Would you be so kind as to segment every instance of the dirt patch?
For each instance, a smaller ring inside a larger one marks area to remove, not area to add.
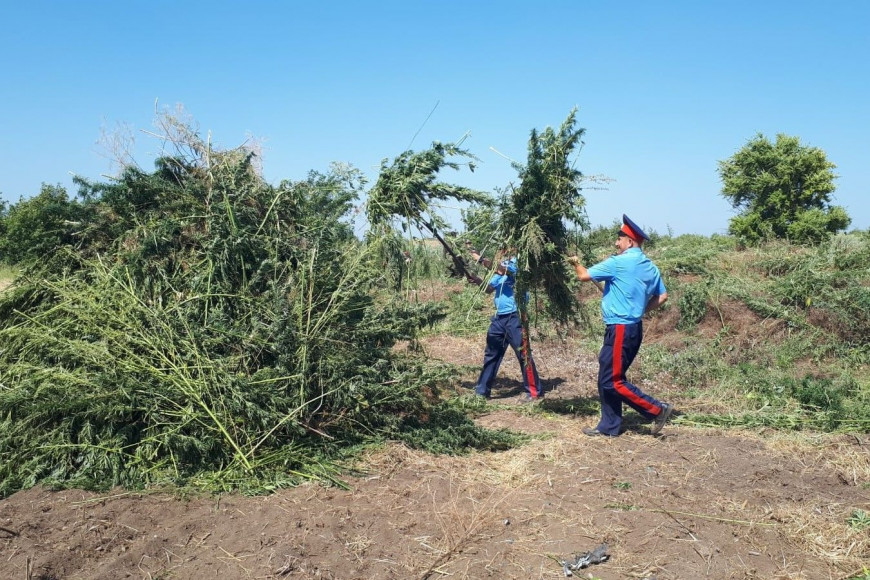
[[[534,345],[539,369],[548,391],[538,410],[517,402],[521,387],[518,363],[511,355],[505,358],[488,412],[477,420],[484,425],[529,433],[534,441],[513,451],[453,457],[433,456],[394,444],[359,460],[361,474],[348,479],[349,491],[310,484],[261,497],[229,496],[181,499],[168,494],[29,490],[0,501],[0,577],[13,579],[222,578],[254,579],[563,578],[560,562],[607,542],[610,560],[575,573],[578,577],[672,579],[842,579],[859,573],[870,557],[870,534],[847,523],[856,509],[870,510],[868,441],[854,436],[786,436],[775,433],[699,430],[677,419],[654,438],[632,412],[627,412],[628,432],[616,439],[588,438],[579,430],[597,421],[595,353],[584,352],[575,345],[553,341]],[[432,337],[423,343],[428,355],[468,366],[457,391],[472,387],[483,351],[483,335],[471,339]],[[678,387],[653,384],[643,386],[681,408]]]

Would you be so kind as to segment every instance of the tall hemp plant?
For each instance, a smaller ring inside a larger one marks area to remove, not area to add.
[[[472,172],[476,158],[458,144],[434,142],[430,148],[422,152],[405,151],[390,163],[383,161],[378,179],[368,196],[367,217],[374,231],[388,235],[395,220],[400,218],[403,229],[412,225],[436,239],[450,257],[456,274],[473,279],[461,255],[446,238],[444,233],[449,227],[444,217],[439,213],[440,203],[451,199],[458,202],[491,203],[491,198],[485,193],[467,188],[438,181],[438,173],[445,168],[460,170],[462,158]]]
[[[501,199],[499,228],[507,245],[516,250],[518,260],[517,295],[542,291],[546,297],[545,310],[554,321],[563,322],[570,320],[577,310],[577,303],[572,287],[573,275],[567,268],[564,258],[571,245],[571,231],[589,229],[582,189],[583,173],[574,167],[572,156],[583,144],[582,139],[585,129],[576,127],[576,107],[569,114],[558,130],[548,127],[539,133],[533,129],[528,144],[528,157],[525,165],[513,164],[519,174],[520,184]],[[524,331],[528,331],[527,303],[520,300]]]

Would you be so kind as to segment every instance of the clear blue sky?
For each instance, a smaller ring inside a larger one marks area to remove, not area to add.
[[[96,181],[114,168],[97,143],[102,132],[125,124],[136,132],[135,160],[150,170],[161,143],[140,130],[153,130],[154,108],[182,105],[219,147],[235,147],[252,135],[262,141],[264,174],[269,182],[304,178],[309,170],[326,171],[331,161],[347,162],[364,171],[373,183],[382,159],[470,134],[464,145],[482,160],[478,172],[446,172],[443,180],[490,191],[516,181],[516,173],[502,155],[524,162],[530,130],[559,125],[576,105],[579,125],[587,130],[576,165],[584,174],[612,178],[607,190],[586,191],[588,213],[593,225],[609,225],[625,211],[642,226],[663,233],[724,234],[733,211],[720,194],[717,166],[759,132],[773,140],[778,132],[800,137],[803,144],[821,148],[838,167],[834,204],[845,206],[856,229],[870,227],[870,1],[741,0],[722,2],[629,0],[515,1],[264,2],[30,0],[4,3],[0,92],[0,193],[10,203],[38,194],[41,183],[61,184],[74,194],[71,172]]]

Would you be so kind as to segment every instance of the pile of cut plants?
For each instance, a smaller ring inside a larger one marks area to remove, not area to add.
[[[116,179],[102,184],[79,180],[79,220],[64,222],[66,242],[43,259],[22,265],[15,282],[0,298],[0,497],[37,484],[96,489],[172,484],[211,490],[267,491],[311,478],[340,483],[340,461],[360,445],[387,439],[432,440],[420,432],[431,428],[451,433],[445,452],[460,452],[466,447],[504,448],[512,435],[475,428],[467,417],[443,407],[435,393],[452,378],[453,370],[391,347],[445,316],[440,304],[411,304],[391,294],[388,272],[379,264],[378,246],[356,240],[350,218],[365,179],[351,167],[334,165],[327,174],[312,172],[304,180],[267,184],[258,173],[255,152],[242,148],[220,152],[178,123],[172,124],[174,153],[157,159],[154,172],[129,165]]]

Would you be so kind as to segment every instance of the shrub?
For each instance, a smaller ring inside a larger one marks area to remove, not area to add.
[[[12,265],[39,259],[52,254],[59,246],[76,244],[79,240],[78,232],[82,229],[82,223],[86,210],[84,206],[68,197],[66,190],[62,187],[43,184],[41,191],[37,196],[12,204],[0,222],[0,260]]]
[[[679,329],[684,330],[690,329],[696,326],[705,316],[707,311],[708,289],[706,284],[701,283],[697,284],[690,284],[684,286],[678,302],[678,308],[680,312],[680,319],[677,325]]]

